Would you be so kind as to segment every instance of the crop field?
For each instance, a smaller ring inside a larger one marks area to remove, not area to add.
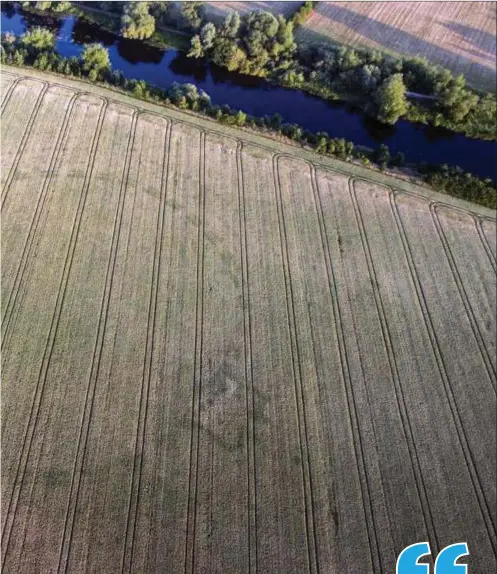
[[[445,545],[467,541],[472,573],[494,572],[496,545],[496,280],[495,213],[388,177],[174,110],[158,107],[95,86],[4,66],[1,76],[2,326],[2,539],[3,573],[90,572],[94,573],[345,574],[394,573],[397,556],[406,545],[429,540],[434,556]]]
[[[495,91],[496,77],[496,17],[497,3],[460,1],[444,2],[326,2],[319,2],[310,18],[297,32],[296,39],[301,42],[331,41],[353,46],[377,49],[401,56],[424,56],[433,63],[441,65],[458,74],[463,73],[471,84],[477,88]]]

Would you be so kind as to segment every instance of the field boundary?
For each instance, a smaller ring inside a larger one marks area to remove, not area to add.
[[[221,125],[217,122],[191,112],[179,111],[175,109],[147,102],[123,93],[110,87],[101,87],[86,81],[70,79],[53,74],[30,69],[22,69],[22,75],[16,67],[2,65],[2,73],[47,81],[47,76],[51,84],[75,89],[83,93],[98,95],[104,98],[109,102],[113,101],[127,105],[138,111],[146,111],[156,115],[220,135],[231,137],[237,141],[245,142],[274,153],[278,152],[310,161],[313,165],[339,173],[348,177],[357,177],[376,184],[386,185],[401,191],[406,192],[447,207],[459,209],[476,218],[484,217],[496,221],[496,212],[489,208],[436,191],[417,183],[413,183],[363,167],[359,165],[320,155],[313,151],[266,136],[237,128]]]

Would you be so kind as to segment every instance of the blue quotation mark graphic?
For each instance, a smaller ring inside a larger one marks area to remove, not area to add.
[[[419,564],[418,561],[423,557],[431,554],[430,547],[428,541],[411,545],[407,547],[402,551],[397,560],[396,574],[430,574],[430,566],[427,564]],[[434,567],[434,574],[468,574],[468,566],[456,563],[459,558],[469,555],[468,545],[465,543],[458,543],[445,547],[437,556]]]

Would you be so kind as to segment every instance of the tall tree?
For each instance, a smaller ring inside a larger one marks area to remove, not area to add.
[[[43,51],[48,51],[53,49],[55,45],[55,34],[46,28],[40,27],[34,27],[21,36],[21,44],[27,48],[29,52],[36,54]]]
[[[189,52],[187,53],[187,57],[192,58],[202,58],[205,54],[200,35],[196,34],[198,35],[193,36],[191,40],[191,46]]]
[[[393,125],[403,115],[407,112],[408,106],[406,98],[406,88],[403,79],[402,74],[394,74],[385,80],[376,92],[375,98],[378,108],[378,119],[382,122]]]
[[[203,26],[200,32],[200,36],[202,44],[204,50],[208,50],[212,48],[217,33],[215,25],[211,21]]]
[[[185,1],[181,3],[181,12],[187,24],[190,28],[194,30],[198,30],[202,24],[203,18],[203,3],[195,1]]]
[[[111,65],[108,50],[101,44],[98,43],[86,44],[81,57],[83,70],[87,72],[90,79],[94,81],[106,71],[111,69]]]
[[[145,39],[151,37],[155,31],[155,19],[149,12],[149,2],[132,2],[127,3],[124,7],[123,14],[121,18],[121,35],[126,38],[139,39]]]
[[[220,34],[225,37],[234,39],[236,38],[240,28],[241,21],[240,14],[234,11],[230,11],[226,16],[220,31]]]

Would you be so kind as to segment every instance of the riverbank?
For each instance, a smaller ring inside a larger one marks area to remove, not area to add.
[[[325,134],[328,139],[342,139],[354,142],[356,149],[365,148],[376,149],[381,144],[387,145],[392,156],[404,153],[407,163],[460,166],[462,171],[495,180],[495,159],[497,148],[496,143],[472,139],[437,128],[400,120],[394,127],[383,125],[362,114],[356,107],[315,97],[301,91],[278,87],[260,78],[228,72],[205,61],[188,58],[182,52],[172,49],[166,51],[146,45],[143,41],[124,39],[74,16],[54,19],[24,15],[14,10],[8,13],[2,6],[2,29],[20,36],[34,26],[46,25],[56,36],[56,52],[66,58],[80,58],[85,44],[102,43],[108,51],[112,70],[122,70],[124,78],[140,80],[166,91],[176,82],[183,84],[188,83],[206,91],[210,95],[212,105],[222,107],[227,104],[233,110],[241,110],[266,125],[286,124],[291,126],[291,133],[298,137],[299,133]]]
[[[133,97],[169,108],[171,104],[183,111],[188,110],[195,112],[196,117],[207,116],[216,119],[219,123],[258,133],[275,141],[282,141],[288,144],[295,141],[300,143],[302,149],[313,150],[322,156],[334,156],[353,165],[362,165],[374,171],[380,171],[403,180],[415,183],[427,182],[434,188],[447,194],[466,199],[492,209],[497,208],[497,192],[494,186],[459,170],[445,166],[427,166],[420,168],[412,164],[406,164],[391,157],[388,149],[384,146],[371,152],[355,147],[353,143],[338,139],[330,139],[322,135],[305,134],[298,126],[283,124],[277,129],[259,118],[251,118],[242,112],[216,106],[211,106],[209,98],[199,93],[192,94],[191,89],[187,87],[183,90],[181,86],[166,92],[152,87],[141,81],[126,80],[124,86],[96,80],[87,82]],[[61,68],[66,70],[65,77],[68,69],[63,59],[58,62],[64,64]],[[397,166],[395,170],[387,168]],[[117,78],[111,75],[107,78]]]
[[[3,69],[8,72],[36,78],[43,80],[47,75],[57,79],[58,83],[79,90],[84,86],[86,91],[108,98],[109,92],[113,93],[113,99],[133,105],[134,102],[139,102],[139,109],[157,112],[158,105],[170,119],[194,124],[196,127],[230,136],[237,140],[242,132],[244,141],[269,149],[280,154],[290,153],[315,164],[357,178],[361,178],[406,192],[419,194],[428,200],[439,202],[443,199],[447,204],[468,210],[485,217],[495,217],[494,209],[473,203],[458,197],[447,195],[425,185],[420,179],[409,175],[408,171],[404,171],[401,178],[399,169],[383,171],[362,165],[358,162],[349,162],[317,153],[309,146],[298,145],[287,138],[278,137],[268,131],[255,130],[247,127],[241,128],[223,124],[200,113],[191,110],[179,109],[171,104],[156,101],[148,102],[128,92],[101,82],[92,82],[83,78],[70,78],[51,72],[41,71],[28,67],[4,65]]]
[[[472,118],[464,122],[458,122],[450,120],[438,111],[431,109],[436,97],[417,94],[416,97],[408,97],[408,104],[406,112],[403,116],[403,120],[412,123],[441,127],[470,138],[486,141],[497,141],[497,131],[492,124],[491,130]],[[296,84],[277,72],[251,74],[247,74],[257,78],[263,78],[272,85],[307,93],[327,101],[350,104],[359,108],[368,115],[371,104],[371,96],[366,97],[358,92],[335,90],[325,86],[320,82],[306,78]],[[41,12],[30,7],[21,9],[40,15],[49,14],[56,17],[64,14],[84,18],[88,23],[96,25],[107,31],[119,35],[120,31],[120,15],[79,4],[73,4],[68,12],[53,12],[49,10]],[[193,34],[163,25],[157,27],[152,37],[147,40],[138,40],[146,45],[166,50],[172,47],[183,52],[188,52]]]

